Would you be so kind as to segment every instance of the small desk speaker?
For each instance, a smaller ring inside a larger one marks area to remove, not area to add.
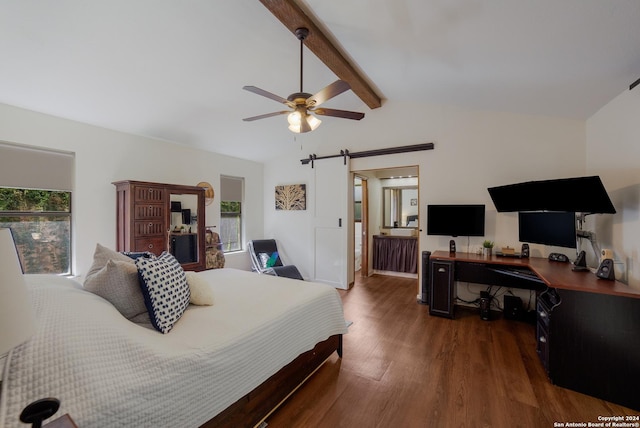
[[[595,275],[599,278],[609,280],[615,280],[615,277],[613,261],[612,259],[603,259],[598,268]]]

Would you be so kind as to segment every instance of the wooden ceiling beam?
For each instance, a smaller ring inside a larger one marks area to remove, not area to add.
[[[312,52],[331,70],[335,73],[338,78],[349,83],[353,92],[370,108],[374,109],[381,106],[381,99],[369,83],[364,75],[357,70],[340,50],[329,39],[314,21],[292,0],[259,0],[263,5],[294,34],[297,28],[306,27],[309,31],[309,35],[304,41],[305,46]]]

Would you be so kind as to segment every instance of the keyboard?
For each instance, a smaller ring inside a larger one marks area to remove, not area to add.
[[[523,279],[533,281],[533,282],[544,283],[544,281],[537,276],[534,272],[526,268],[502,267],[498,268],[492,268],[490,269],[498,273]]]

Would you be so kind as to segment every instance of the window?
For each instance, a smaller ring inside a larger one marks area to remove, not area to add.
[[[242,250],[242,238],[243,234],[242,209],[243,192],[244,178],[221,176],[220,182],[221,192],[220,212],[221,218],[220,234],[224,251],[229,252]]]
[[[71,274],[71,192],[7,188],[0,188],[0,227],[6,227],[11,228],[24,273],[29,274],[51,273],[60,274]]]
[[[71,192],[74,169],[74,154],[0,142],[0,227],[7,227],[11,228],[23,269],[26,274],[48,273],[67,274],[72,273],[71,238]]]

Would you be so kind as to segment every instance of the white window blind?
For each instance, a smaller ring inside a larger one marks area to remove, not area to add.
[[[7,187],[33,189],[71,191],[73,186],[74,168],[74,153],[62,152],[12,144],[0,141],[0,187]]]
[[[221,176],[220,181],[221,201],[234,202],[242,202],[243,190],[243,185],[244,179],[239,177]]]

